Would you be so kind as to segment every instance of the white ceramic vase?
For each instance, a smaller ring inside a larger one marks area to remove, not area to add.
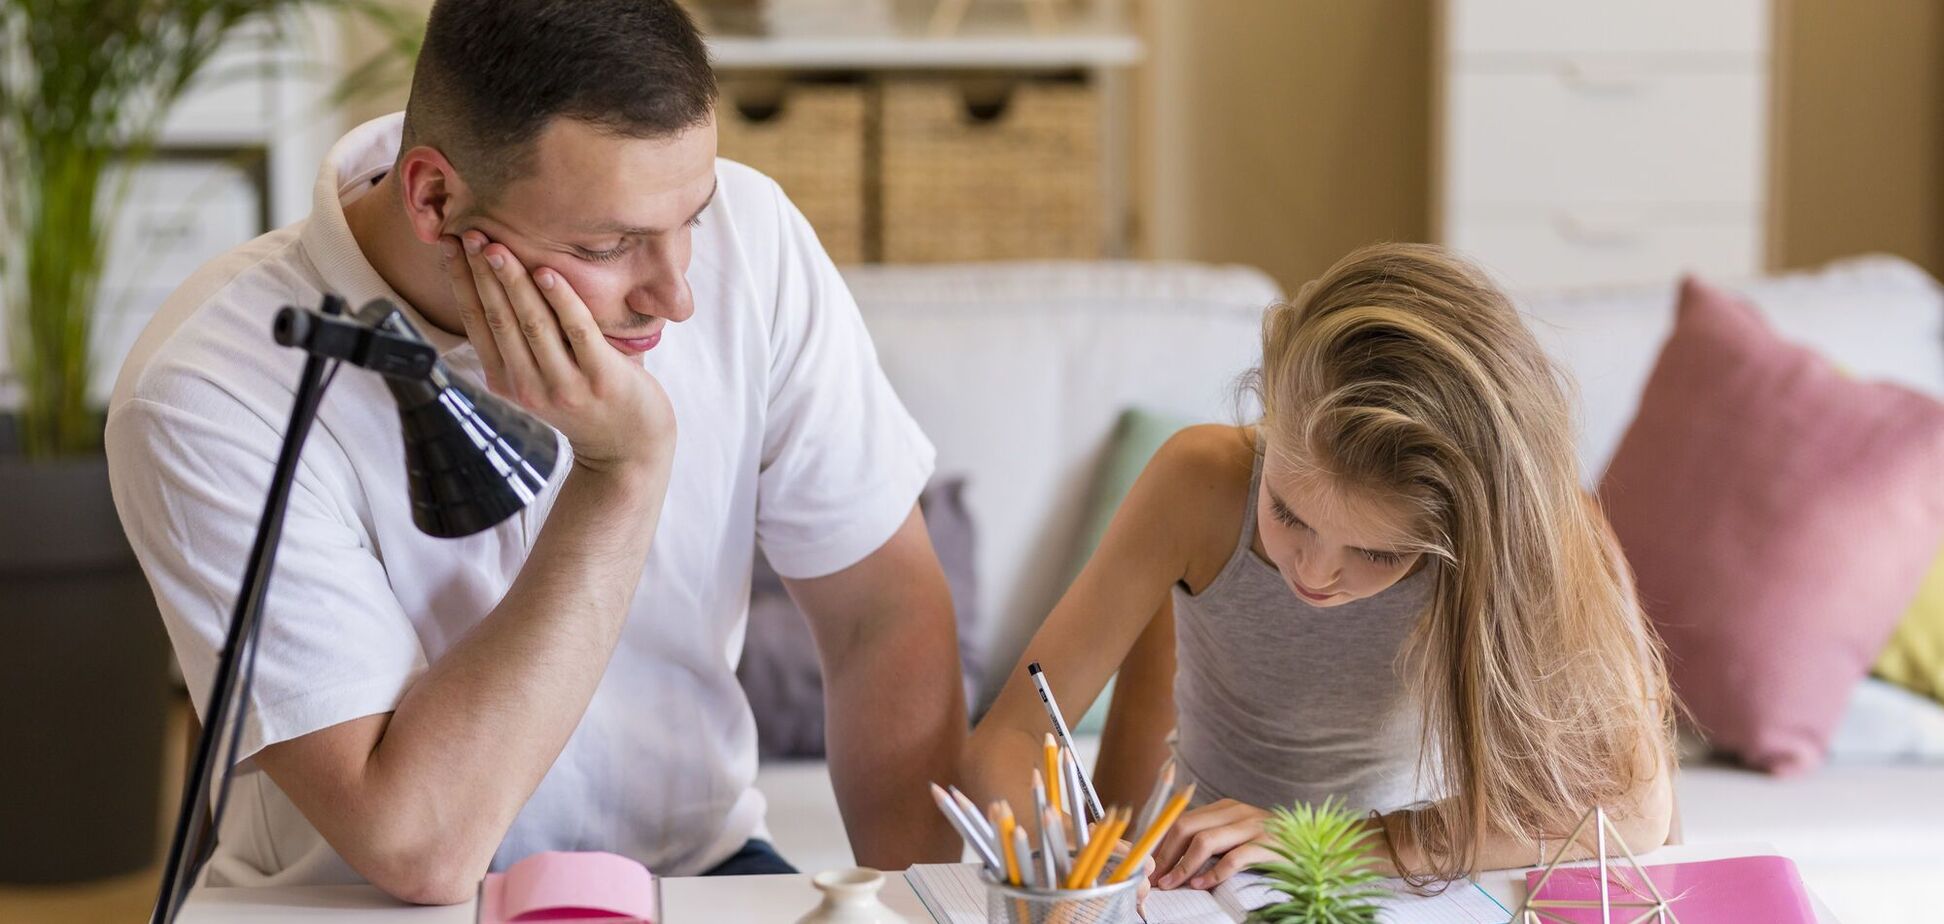
[[[885,882],[884,874],[873,869],[859,867],[850,869],[827,871],[816,875],[812,881],[816,888],[823,893],[822,904],[798,920],[798,924],[910,924],[907,920],[879,901],[878,894]]]

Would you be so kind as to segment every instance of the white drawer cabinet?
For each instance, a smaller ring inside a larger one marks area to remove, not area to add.
[[[1503,56],[1606,55],[1645,56],[1679,55],[1761,57],[1767,55],[1769,0],[1472,0],[1447,4],[1447,48],[1458,56]]]
[[[1445,0],[1437,112],[1438,237],[1478,259],[1515,288],[1663,282],[1684,268],[1717,275],[1748,275],[1765,267],[1769,116],[1769,9],[1766,0],[1607,2],[1603,0]]]
[[[1738,267],[1758,267],[1762,261],[1760,225],[1751,216],[1728,210],[1715,214],[1700,214],[1611,216],[1562,209],[1551,212],[1473,216],[1449,228],[1446,242],[1478,259],[1507,283],[1519,289],[1630,285],[1645,280],[1671,280],[1685,271],[1739,273]]]
[[[1762,162],[1760,111],[1764,103],[1763,82],[1748,71],[1666,74],[1649,69],[1607,69],[1590,78],[1583,70],[1563,66],[1552,70],[1510,73],[1461,71],[1452,75],[1448,96],[1451,115],[1447,137],[1451,188],[1456,204],[1592,202],[1758,202],[1763,180],[1750,166]]]

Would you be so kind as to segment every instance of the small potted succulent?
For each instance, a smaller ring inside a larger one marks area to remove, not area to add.
[[[1382,877],[1375,869],[1372,852],[1374,834],[1363,822],[1363,817],[1332,798],[1319,805],[1299,804],[1276,810],[1265,826],[1273,841],[1269,848],[1279,859],[1256,866],[1254,871],[1266,877],[1264,885],[1281,894],[1284,900],[1255,910],[1249,917],[1250,924],[1374,924],[1379,920],[1380,900],[1387,892],[1375,884]]]

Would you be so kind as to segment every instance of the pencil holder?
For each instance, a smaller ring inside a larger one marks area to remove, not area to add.
[[[1137,921],[1136,912],[1137,888],[1142,877],[1134,876],[1122,882],[1082,890],[1042,891],[1008,885],[986,878],[988,920],[994,924],[1124,924]]]

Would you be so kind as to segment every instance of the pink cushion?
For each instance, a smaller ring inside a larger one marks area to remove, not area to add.
[[[1754,767],[1785,776],[1817,767],[1855,685],[1864,677],[1911,600],[1944,535],[1944,404],[1901,387],[1850,380],[1817,353],[1777,338],[1752,305],[1689,277],[1681,286],[1676,325],[1651,374],[1638,412],[1601,483],[1600,495],[1637,577],[1642,603],[1667,645],[1672,683],[1713,746]]]

